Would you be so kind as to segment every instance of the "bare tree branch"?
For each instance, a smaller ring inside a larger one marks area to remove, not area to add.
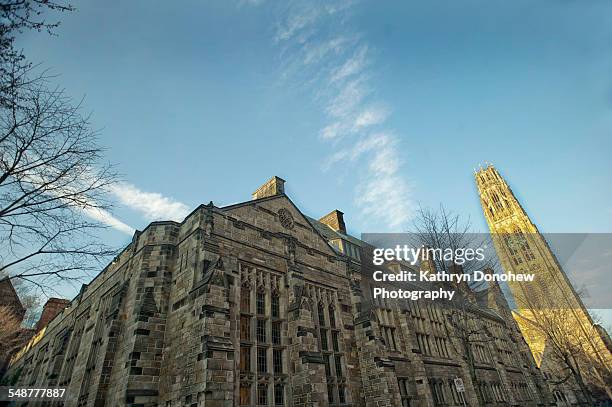
[[[91,128],[88,117],[82,115],[80,103],[74,104],[62,89],[50,87],[48,78],[42,74],[36,77],[20,76],[22,71],[10,71],[14,78],[10,82],[12,87],[0,110],[0,271],[10,271],[9,279],[26,279],[39,287],[53,285],[60,281],[72,281],[85,277],[117,252],[97,240],[97,231],[104,226],[87,215],[93,211],[107,211],[111,209],[107,194],[108,187],[118,179],[111,165],[103,162],[103,151],[97,143],[97,135]]]
[[[552,367],[556,367],[557,376],[563,374],[568,376],[555,381],[555,383],[565,383],[570,376],[579,387],[589,405],[593,403],[593,390],[601,391],[612,399],[612,393],[610,388],[612,381],[612,373],[605,360],[601,355],[610,352],[606,349],[598,349],[598,342],[592,339],[598,334],[591,320],[582,308],[559,304],[551,306],[550,298],[542,298],[541,296],[524,294],[517,292],[515,296],[520,303],[529,305],[529,309],[521,309],[516,311],[517,319],[523,331],[532,338],[532,342],[544,344],[544,352],[543,363],[547,363]]]

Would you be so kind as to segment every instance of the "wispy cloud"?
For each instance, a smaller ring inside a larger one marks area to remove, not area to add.
[[[91,197],[87,198],[85,193],[81,193],[78,191],[90,191],[100,185],[98,176],[93,168],[88,168],[79,173],[79,177],[73,179],[73,182],[66,184],[57,183],[53,188],[43,187],[50,183],[52,179],[58,179],[59,175],[58,170],[54,167],[48,165],[44,165],[34,170],[23,174],[24,179],[32,185],[43,190],[71,207],[74,211],[80,211],[90,218],[104,225],[109,226],[121,232],[131,235],[134,233],[135,229],[122,221],[103,208],[95,198]],[[65,198],[71,196],[79,195],[79,199],[84,205],[75,205],[73,201]]]
[[[150,221],[157,220],[169,220],[182,221],[189,212],[189,207],[185,204],[156,192],[146,192],[129,183],[119,183],[110,187],[111,194],[117,198],[120,203],[138,212],[145,217],[145,219]]]
[[[280,25],[277,31],[275,38],[276,41],[285,41],[290,39],[299,34],[304,34],[303,31],[312,27],[312,26],[324,11],[321,7],[311,7],[310,5],[301,3],[301,5],[294,4],[293,7],[299,7],[299,11],[291,12]]]
[[[370,92],[365,79],[363,76],[347,82],[340,87],[337,94],[331,98],[326,110],[327,114],[332,118],[337,119],[349,119],[361,104],[366,96]]]
[[[140,189],[132,184],[125,182],[118,182],[105,187],[111,201],[117,206],[122,206],[132,210],[147,221],[162,220],[170,220],[181,221],[186,217],[189,212],[189,207],[183,203],[157,192],[147,192]],[[121,232],[126,234],[131,235],[135,232],[135,228],[121,220],[107,210],[102,208],[98,202],[92,200],[86,205],[82,207],[75,206],[74,209],[82,211],[85,215],[94,220]],[[87,184],[92,183],[94,171],[85,171],[82,175],[82,183]],[[32,182],[40,183],[41,180],[33,178]]]
[[[125,182],[121,182],[108,187],[108,192],[114,200],[120,205],[132,210],[138,214],[148,222],[156,220],[169,220],[182,221],[189,212],[189,207],[185,204],[156,192],[149,192],[143,191],[131,184]],[[124,222],[106,210],[98,208],[94,203],[89,207],[82,209],[86,215],[92,219],[123,233],[131,235],[135,232],[135,228]]]
[[[354,126],[356,130],[364,129],[370,126],[378,125],[384,123],[387,118],[389,114],[389,110],[380,106],[367,108],[360,113],[355,120]]]
[[[306,65],[319,63],[324,58],[329,56],[333,57],[337,56],[345,50],[345,49],[355,39],[345,36],[337,36],[339,37],[332,38],[321,43],[317,44],[310,43],[304,44],[304,52],[303,63]]]
[[[286,2],[281,12],[274,40],[280,49],[282,72],[281,76],[285,81],[293,80],[312,88],[313,95],[323,107],[327,122],[319,131],[321,141],[331,143],[334,150],[322,163],[322,169],[328,170],[335,166],[346,165],[360,169],[355,188],[355,203],[363,215],[380,219],[390,228],[402,228],[413,214],[412,194],[406,178],[401,174],[402,164],[399,153],[400,138],[386,125],[391,111],[383,101],[375,99],[376,85],[372,79],[375,62],[371,45],[364,39],[362,34],[352,29],[350,23],[353,1],[346,0],[314,1],[297,1]]]
[[[89,207],[82,210],[92,219],[119,231],[126,234],[131,235],[135,232],[134,228],[123,222],[108,212],[108,211],[93,207]]]
[[[367,45],[361,45],[355,52],[353,56],[348,59],[339,67],[334,70],[330,78],[330,82],[334,83],[344,79],[351,76],[355,75],[363,71],[367,63],[367,53],[368,49]]]

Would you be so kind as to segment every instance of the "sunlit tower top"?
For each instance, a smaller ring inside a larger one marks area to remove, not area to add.
[[[485,163],[485,167],[481,167],[475,171],[475,177],[479,192],[480,201],[484,212],[485,218],[492,233],[538,233],[537,227],[531,221],[506,182],[493,165],[489,163]]]

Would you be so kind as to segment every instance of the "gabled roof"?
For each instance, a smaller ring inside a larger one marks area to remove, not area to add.
[[[288,202],[303,219],[303,223],[312,227],[314,232],[324,241],[326,246],[330,249],[330,254],[341,255],[343,254],[338,252],[335,247],[329,243],[329,237],[322,233],[320,226],[313,223],[313,219],[302,212],[297,206],[287,195],[283,193],[261,198],[254,199],[221,207],[218,209],[225,212],[244,207],[253,206],[259,204],[276,200],[282,199]],[[314,222],[319,223],[318,221],[314,221]]]
[[[283,194],[277,194],[279,195],[274,195],[266,197],[248,200],[246,201],[228,205],[218,208],[223,211],[229,210],[241,207],[250,206],[255,204],[273,200],[277,199],[280,197],[284,197],[288,199],[293,205],[301,213],[295,204],[291,201],[287,195]]]
[[[347,241],[360,247],[364,247],[369,246],[366,242],[347,234],[342,233],[334,230],[327,225],[309,216],[304,216],[317,231],[328,239],[342,239]]]

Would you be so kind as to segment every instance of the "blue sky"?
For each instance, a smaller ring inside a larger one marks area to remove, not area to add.
[[[474,167],[485,160],[493,162],[506,178],[536,224],[545,232],[612,232],[612,165],[612,3],[608,1],[534,0],[492,0],[379,2],[375,1],[320,1],[222,0],[203,2],[86,1],[74,3],[78,11],[64,16],[56,37],[26,32],[19,40],[29,57],[60,75],[57,80],[71,96],[84,101],[108,155],[126,180],[112,192],[117,204],[106,239],[119,246],[128,242],[130,229],[141,229],[153,219],[179,218],[199,204],[212,200],[219,206],[249,199],[251,192],[273,174],[286,178],[288,195],[308,214],[317,218],[336,208],[343,210],[351,233],[407,231],[415,205],[445,206],[471,219],[476,230],[486,230],[472,175]]]

